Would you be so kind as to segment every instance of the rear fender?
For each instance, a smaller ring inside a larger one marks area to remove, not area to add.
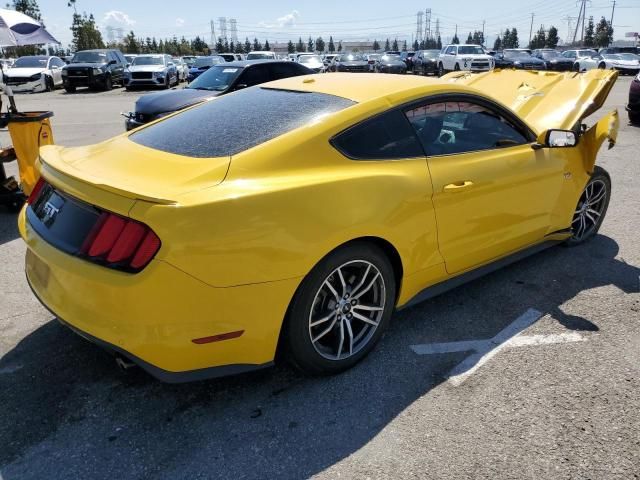
[[[611,149],[615,145],[619,128],[619,118],[617,110],[614,110],[606,115],[588,130],[585,133],[582,137],[581,142],[583,150],[583,160],[585,169],[589,174],[593,173],[597,155],[600,148],[605,139],[609,140],[608,148]]]

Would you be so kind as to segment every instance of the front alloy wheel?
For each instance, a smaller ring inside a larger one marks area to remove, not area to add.
[[[292,303],[284,330],[290,360],[303,371],[312,374],[326,374],[337,373],[353,366],[371,350],[388,324],[394,307],[395,295],[395,280],[392,267],[386,255],[372,243],[356,242],[332,253],[319,263],[304,280]]]
[[[581,244],[596,235],[603,221],[606,214],[609,202],[611,189],[611,182],[609,177],[605,170],[597,166],[594,173],[585,188],[580,198],[572,220],[571,228],[573,234],[568,243],[571,245]]]

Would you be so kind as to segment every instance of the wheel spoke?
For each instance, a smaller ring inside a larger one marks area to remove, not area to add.
[[[375,326],[379,325],[377,324],[379,323],[371,319],[356,312],[351,312],[353,313],[353,317],[358,319],[362,321],[371,325]]]
[[[353,355],[353,346],[354,340],[353,333],[350,320],[346,319],[344,322],[346,326],[348,335],[349,337],[349,355]]]
[[[340,337],[338,349],[337,353],[336,358],[339,359],[341,355],[344,342],[344,321],[340,321]]]
[[[330,326],[313,339],[312,337],[312,343],[315,343],[322,338],[332,330],[337,320],[337,315],[336,318],[331,322]]]
[[[380,275],[379,271],[373,278],[367,286],[362,291],[358,292],[358,294],[353,296],[354,299],[358,299],[361,297],[370,290],[373,286],[375,282]]]
[[[371,306],[367,305],[358,304],[356,305],[352,306],[353,310],[359,309],[357,310],[374,311],[383,311],[384,307]]]
[[[310,327],[314,327],[321,324],[326,322],[332,319],[333,316],[337,315],[338,312],[337,311],[333,311],[327,316],[311,323],[310,322]]]
[[[336,301],[340,301],[341,297],[337,292],[334,287],[330,284],[329,279],[326,279],[323,285],[326,285],[334,296],[336,300]]]
[[[581,219],[581,216],[579,215],[577,216],[576,216],[572,222],[572,225],[577,222]]]
[[[601,215],[601,213],[596,210],[590,208],[586,210],[588,211],[587,212],[597,216],[598,217],[602,216]]]
[[[363,286],[370,271],[371,267],[371,265],[369,264],[360,282],[351,292],[352,296],[356,294],[361,287]]]
[[[588,211],[584,213],[586,217],[587,218],[595,225],[597,221],[596,220],[595,218],[591,216],[591,215]]]
[[[345,280],[341,271],[341,268],[338,268],[337,271],[342,287],[342,295],[344,296],[347,292],[347,286]]]
[[[603,188],[601,191],[597,193],[597,195],[587,200],[587,204],[591,206],[596,204],[600,202],[606,196],[606,192]]]

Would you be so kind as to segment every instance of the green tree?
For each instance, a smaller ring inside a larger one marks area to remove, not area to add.
[[[314,52],[314,42],[311,36],[309,36],[307,44],[307,51],[310,52]]]
[[[287,46],[287,50],[289,54],[291,54],[295,53],[295,46],[291,40],[289,40]]]
[[[406,51],[405,52],[408,50],[407,47],[407,43],[406,39],[403,43],[402,51]]]
[[[246,37],[244,45],[244,53],[249,53],[251,50],[251,44],[248,38],[249,37]]]
[[[440,35],[438,35],[437,39],[436,48],[440,50],[443,48],[443,47]]]
[[[328,50],[330,53],[334,53],[335,51],[335,47],[334,42],[332,36],[330,36],[328,48]]]
[[[559,41],[558,32],[557,28],[553,26],[552,25],[549,29],[546,39],[545,47],[549,48],[553,48],[555,49]]]
[[[338,42],[337,52],[341,52],[343,48],[342,45],[341,41]]]
[[[321,36],[315,40],[315,42],[316,50],[321,53],[323,53],[325,50],[325,43]]]
[[[544,48],[546,44],[546,33],[543,25],[541,25],[540,28],[533,37],[529,45],[529,49],[537,49]]]
[[[413,50],[416,51],[422,49],[422,47],[418,42],[416,39],[413,44]]]
[[[377,52],[381,48],[379,43],[376,39],[375,41],[374,39],[372,47],[375,52]]]
[[[392,50],[394,51],[398,51],[398,43],[397,39],[398,38],[394,39],[392,46]]]
[[[232,39],[229,43],[229,53],[234,53],[236,49],[236,46],[234,41]]]
[[[271,49],[271,47],[268,40],[269,39],[265,40],[265,43],[263,47],[265,51],[270,51]]]
[[[100,48],[104,48],[104,43],[100,32],[97,28],[94,16],[91,13],[88,17],[86,13],[82,15],[75,13],[73,15],[71,28],[72,34],[72,44],[74,51]]]
[[[262,50],[262,46],[260,42],[259,42],[257,38],[254,38],[253,46],[253,50],[256,51],[260,51]]]
[[[387,38],[385,44],[384,50],[386,51],[390,51],[391,50],[391,46],[389,38]]]
[[[471,32],[470,34],[469,32],[468,37],[465,43],[468,44],[474,44],[474,42]]]
[[[597,26],[594,40],[595,46],[600,47],[606,47],[610,45],[613,40],[613,28],[610,22],[609,22],[602,16]]]
[[[493,49],[493,50],[498,51],[502,49],[502,40],[500,36],[497,36],[494,42]]]
[[[517,29],[514,27],[511,32],[511,47],[509,48],[519,48],[519,42]]]
[[[591,47],[595,45],[594,33],[595,29],[594,20],[593,16],[590,16],[588,20],[587,26],[585,30],[584,37],[584,46]]]
[[[502,38],[502,48],[510,48],[511,42],[511,33],[510,29],[506,29]]]
[[[222,40],[222,37],[219,37],[216,43],[214,48],[217,53],[223,53],[224,51],[224,44]]]
[[[305,52],[305,45],[300,36],[299,39],[297,43],[296,44],[296,52]]]
[[[459,38],[458,39],[457,34],[454,34],[454,36],[452,40],[452,44],[456,45],[460,43]]]
[[[479,45],[484,45],[485,41],[483,32],[481,31],[476,30],[473,34],[473,43]]]
[[[244,53],[243,46],[242,42],[238,41],[235,46],[235,53],[241,54]]]

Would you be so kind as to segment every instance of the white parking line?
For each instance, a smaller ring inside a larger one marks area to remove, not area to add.
[[[459,386],[489,360],[505,348],[553,344],[583,341],[587,340],[578,333],[574,332],[557,334],[524,336],[520,334],[544,315],[535,309],[529,309],[491,339],[463,341],[414,345],[410,347],[416,354],[424,355],[450,353],[470,351],[475,352],[457,365],[447,374],[448,380],[453,386]]]

